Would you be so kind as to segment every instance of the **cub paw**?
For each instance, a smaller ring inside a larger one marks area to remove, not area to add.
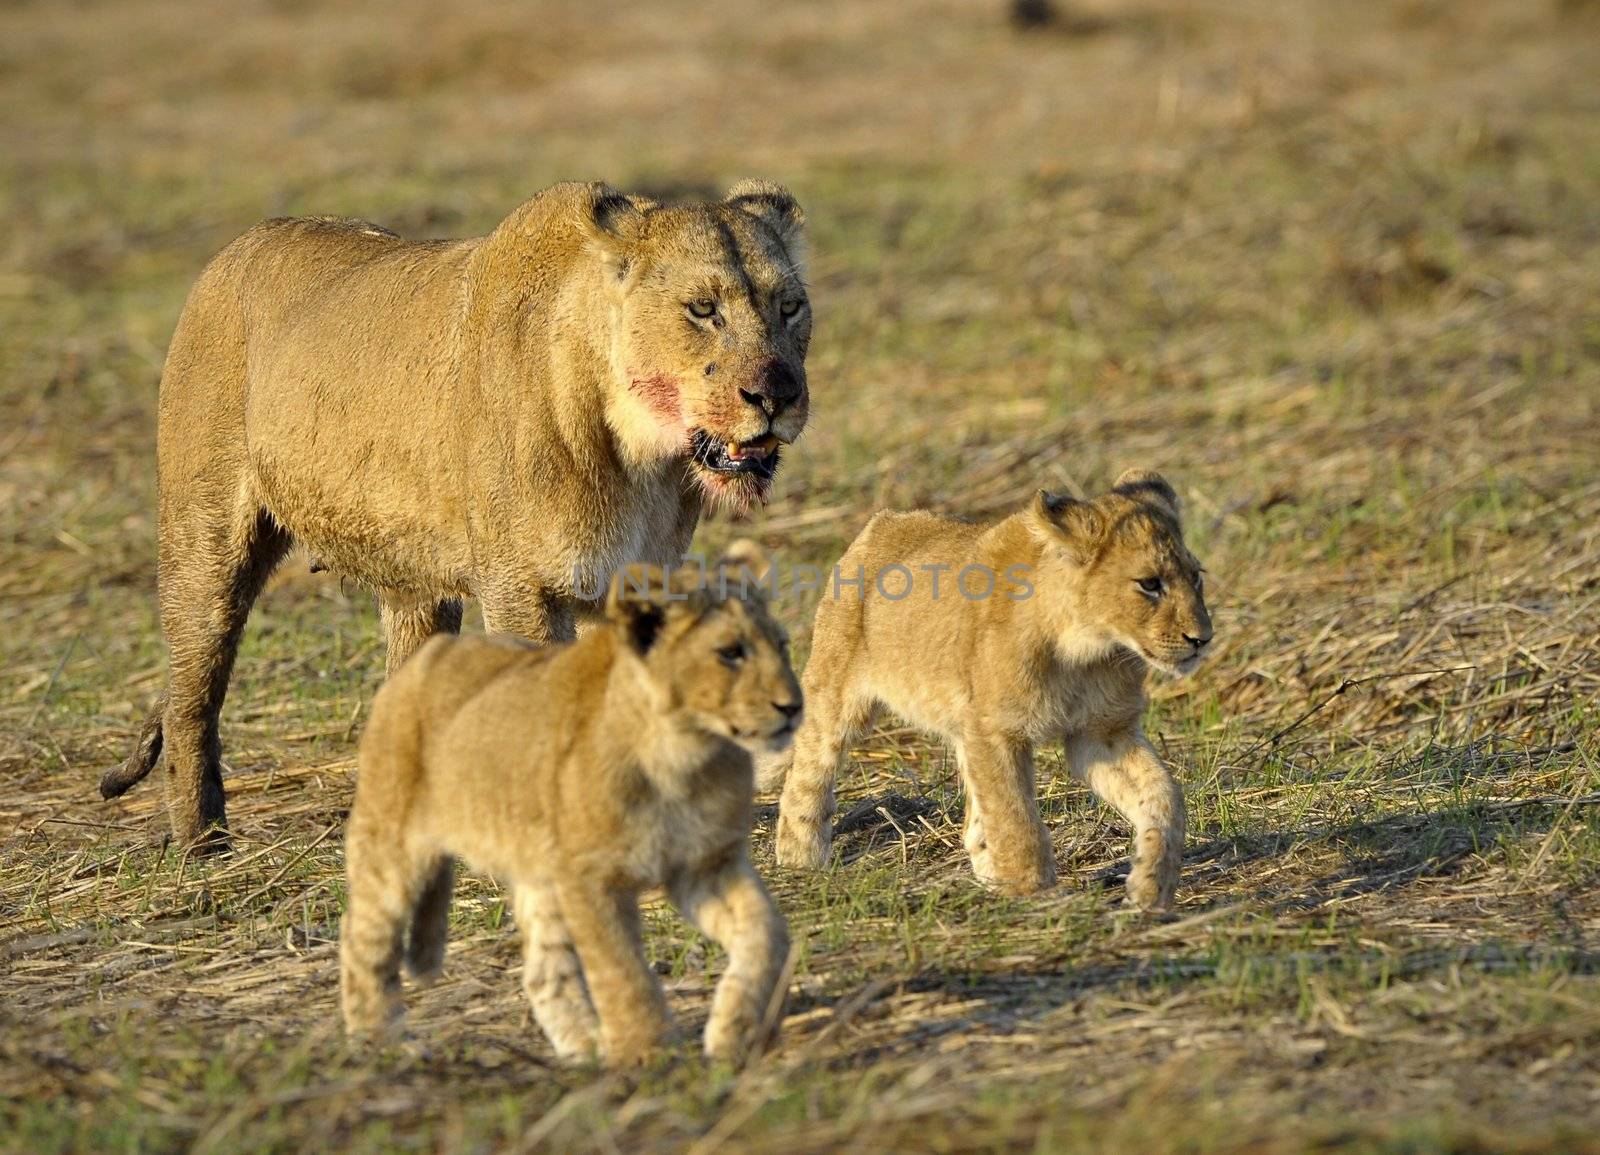
[[[742,1066],[752,1053],[759,1024],[748,1016],[740,1016],[720,1022],[714,1021],[707,1023],[704,1041],[704,1051],[708,1058],[735,1066]]]
[[[1041,840],[1041,847],[1031,859],[1026,861],[1008,860],[997,855],[992,847],[985,843],[969,855],[976,879],[985,886],[1003,894],[1020,895],[1032,894],[1054,886],[1058,878],[1054,856],[1047,840]]]
[[[1154,865],[1135,863],[1126,882],[1126,903],[1145,912],[1164,912],[1171,908],[1177,887],[1179,872],[1177,866],[1163,863]]]
[[[820,869],[825,865],[831,850],[831,831],[827,822],[808,823],[780,816],[776,839],[776,860],[780,866],[801,869]]]

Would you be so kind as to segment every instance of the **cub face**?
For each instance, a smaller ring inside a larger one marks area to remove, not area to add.
[[[780,751],[789,745],[801,718],[803,697],[789,659],[787,637],[758,594],[743,596],[737,575],[719,581],[719,570],[708,573],[692,566],[669,572],[646,566],[633,566],[615,580],[606,613],[621,626],[631,648],[652,684],[662,711],[692,723],[696,728],[731,740],[754,754]]]
[[[1159,474],[1131,470],[1120,477],[1110,492],[1087,502],[1040,492],[1033,509],[1036,529],[1050,544],[1049,556],[1040,579],[1043,595],[1069,598],[1079,621],[1098,631],[1104,642],[1128,647],[1156,667],[1179,677],[1190,673],[1201,663],[1214,632],[1204,597],[1201,565],[1183,542],[1177,495]]]
[[[612,212],[597,211],[602,249],[611,272],[612,366],[618,389],[614,409],[620,434],[644,453],[689,453],[691,476],[709,498],[742,509],[765,498],[779,462],[781,446],[796,440],[810,412],[804,363],[811,335],[811,308],[799,267],[804,217],[793,197],[779,186],[751,181],[737,184],[722,202],[668,207],[623,197]]]

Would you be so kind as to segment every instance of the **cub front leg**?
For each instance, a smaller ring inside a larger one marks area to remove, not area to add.
[[[575,948],[599,1024],[599,1046],[601,1061],[613,1067],[645,1062],[663,1042],[670,1025],[663,991],[644,954],[636,892],[624,887],[590,883],[560,884],[557,889],[560,912]]]
[[[1127,902],[1143,910],[1158,911],[1171,907],[1180,875],[1186,823],[1186,809],[1181,786],[1141,734],[1135,730],[1106,742],[1074,734],[1064,743],[1070,772],[1134,826],[1132,864],[1126,886]]]
[[[714,871],[685,875],[673,881],[670,889],[672,900],[686,919],[727,950],[728,966],[718,983],[704,1037],[705,1053],[712,1058],[739,1063],[764,1041],[759,1036],[767,1021],[788,956],[789,940],[786,924],[741,846]]]
[[[514,914],[523,938],[524,957],[523,984],[535,1018],[559,1057],[565,1060],[590,1060],[597,1056],[599,1048],[599,1024],[587,988],[582,968],[553,886],[545,882],[518,884],[514,893]]]
[[[1053,850],[1048,834],[1039,818],[1031,746],[1026,740],[1003,735],[971,735],[958,744],[957,753],[967,800],[967,819],[963,839],[978,880],[1007,893],[1026,894],[1054,885],[1057,879]]]

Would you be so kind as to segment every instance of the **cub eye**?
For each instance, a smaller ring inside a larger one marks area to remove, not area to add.
[[[1141,591],[1148,595],[1159,596],[1163,589],[1163,583],[1161,577],[1149,577],[1135,580]]]
[[[1198,571],[1194,578],[1194,587],[1197,594],[1203,593],[1204,584],[1203,571]]]
[[[803,302],[797,298],[784,300],[780,306],[781,315],[785,318],[791,318],[798,314],[802,307]]]
[[[702,298],[689,303],[686,307],[692,316],[701,319],[707,319],[714,315],[718,309],[715,301],[708,298]]]
[[[736,642],[717,649],[717,655],[722,662],[731,668],[737,668],[746,658],[748,652],[744,642]]]

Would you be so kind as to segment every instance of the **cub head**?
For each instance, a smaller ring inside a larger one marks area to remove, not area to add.
[[[1199,665],[1214,633],[1204,598],[1201,566],[1183,543],[1177,495],[1160,474],[1132,469],[1122,475],[1108,493],[1087,501],[1040,491],[1029,513],[1032,530],[1047,543],[1041,566],[1039,595],[1068,599],[1079,637],[1087,645],[1123,645],[1166,672],[1183,676]]]
[[[765,499],[784,444],[793,443],[805,426],[810,406],[804,365],[813,321],[801,270],[804,216],[796,200],[781,186],[760,181],[742,181],[720,201],[667,207],[597,186],[588,228],[592,246],[603,263],[609,305],[613,391],[607,416],[626,450],[641,460],[686,454],[692,479],[710,499],[741,511]]]
[[[803,700],[799,683],[790,664],[786,633],[769,613],[759,585],[762,573],[742,581],[738,570],[751,564],[742,560],[737,568],[728,564],[710,568],[688,565],[667,572],[655,566],[629,566],[614,578],[605,613],[620,633],[625,651],[637,660],[663,714],[676,717],[705,732],[727,738],[753,753],[781,751],[788,745],[800,720]]]

